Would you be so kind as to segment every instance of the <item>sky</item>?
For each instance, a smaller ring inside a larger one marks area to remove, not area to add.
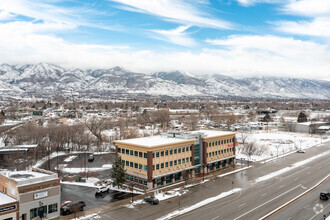
[[[330,0],[84,0],[0,0],[0,63],[21,64],[46,62],[70,68],[108,68],[120,66],[135,72],[153,73],[159,71],[185,71],[196,75],[207,74],[221,74],[237,78],[241,77],[260,76],[293,77],[326,80],[330,81]]]

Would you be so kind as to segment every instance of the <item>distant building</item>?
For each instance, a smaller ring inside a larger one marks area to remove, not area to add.
[[[19,218],[19,207],[18,200],[4,193],[0,192],[0,219],[5,220],[18,220]]]
[[[317,131],[319,127],[327,125],[327,123],[325,122],[304,122],[300,123],[292,123],[288,124],[289,128],[289,130],[293,132],[306,133],[313,134],[317,133]]]
[[[0,173],[0,200],[3,194],[18,201],[19,207],[19,219],[22,220],[38,219],[42,217],[49,219],[57,218],[60,213],[60,194],[61,196],[60,186],[57,174],[52,172],[40,169],[33,169],[30,171],[19,171]],[[14,201],[8,205],[16,204]],[[1,214],[1,207],[0,212]]]
[[[123,140],[115,141],[117,155],[121,156],[127,172],[126,179],[149,189],[157,188],[193,177],[225,168],[229,166],[234,166],[236,140],[234,132],[207,130],[198,131],[183,133],[166,133],[156,136]]]

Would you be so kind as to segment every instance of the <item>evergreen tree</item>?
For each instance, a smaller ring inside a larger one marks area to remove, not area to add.
[[[297,122],[299,123],[302,122],[307,122],[307,118],[305,114],[302,112],[300,112],[298,116]]]
[[[270,115],[268,113],[264,116],[263,121],[264,122],[270,122],[272,120]]]
[[[115,161],[112,168],[112,172],[111,176],[113,181],[113,186],[117,186],[118,188],[122,186],[125,182],[126,180],[125,175],[126,177],[126,170],[124,170],[124,165],[120,156],[118,156]]]

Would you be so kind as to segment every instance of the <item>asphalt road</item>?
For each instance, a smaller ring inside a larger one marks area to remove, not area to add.
[[[295,163],[301,161],[330,150],[330,141],[325,144],[308,149],[305,154],[295,153],[265,164],[254,164],[253,168],[234,174],[211,181],[189,188],[189,192],[181,196],[160,202],[160,204],[151,208],[149,204],[142,204],[133,209],[124,208],[102,214],[102,219],[156,219],[179,209],[179,200],[181,209],[188,207],[206,199],[231,190],[232,188],[232,182],[234,182],[233,188],[243,188],[240,192],[234,194],[197,209],[184,215],[179,216],[177,219],[208,219],[212,220],[221,219],[257,219],[265,215],[313,186],[330,173],[330,154],[327,155],[291,170],[271,179],[261,182],[255,182],[257,178],[290,166]],[[271,219],[287,219],[295,216],[304,207],[298,207],[301,209],[285,209],[287,213],[282,216],[273,215]],[[311,206],[316,204],[317,194],[314,202],[308,201],[308,197],[304,197],[298,200],[304,200]],[[310,209],[304,205],[306,211],[311,216],[315,215],[314,210]],[[330,180],[325,183],[325,188],[329,188]],[[330,206],[324,206],[323,210],[325,213]],[[314,190],[318,195],[319,188]],[[310,199],[315,198],[310,193]]]
[[[64,184],[61,184],[61,202],[68,201],[72,201],[76,202],[80,201],[84,201],[86,204],[85,210],[93,208],[113,202],[131,197],[131,194],[120,192],[110,190],[109,192],[106,192],[99,195],[95,195],[95,188],[80,186]]]

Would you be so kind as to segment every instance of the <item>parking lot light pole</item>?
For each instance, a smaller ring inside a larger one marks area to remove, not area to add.
[[[134,200],[133,199],[134,186],[134,182],[131,182],[132,186],[132,204]]]

